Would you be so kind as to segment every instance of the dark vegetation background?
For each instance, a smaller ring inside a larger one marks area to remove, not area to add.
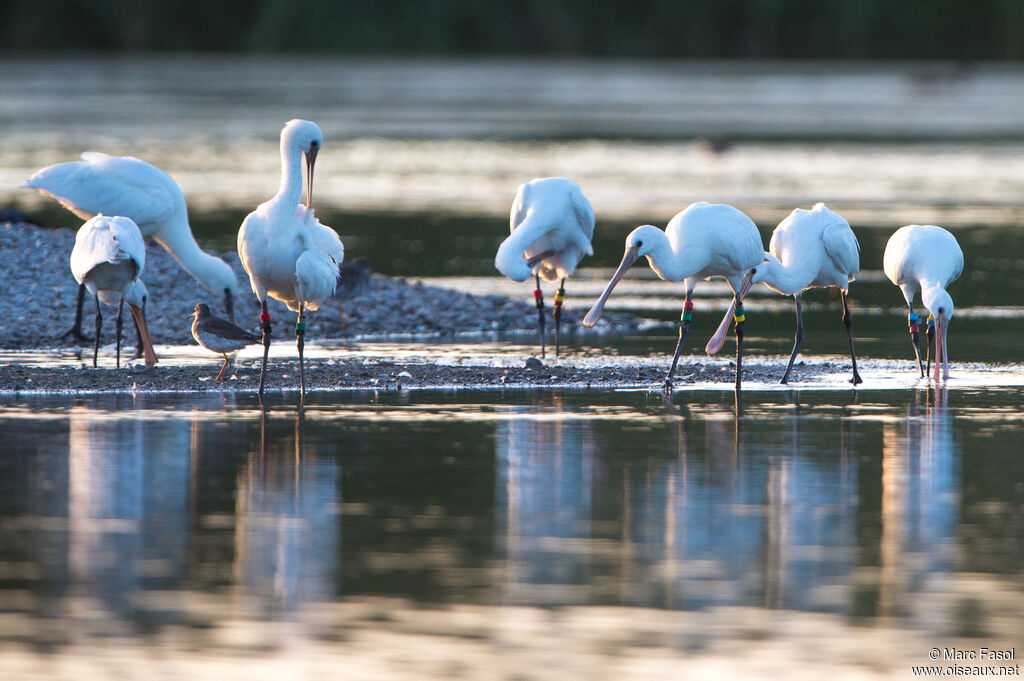
[[[0,51],[8,54],[57,50],[119,51],[300,52],[387,55],[509,54],[586,57],[781,58],[829,58],[1024,59],[1024,0],[332,0],[3,0],[0,4]]]

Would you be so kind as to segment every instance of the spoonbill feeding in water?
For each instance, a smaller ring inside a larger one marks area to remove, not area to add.
[[[130,156],[118,157],[92,151],[81,154],[82,160],[51,165],[38,171],[19,186],[31,188],[56,200],[76,215],[86,220],[98,214],[123,216],[131,219],[144,237],[151,237],[171,254],[182,268],[198,281],[211,294],[223,297],[226,314],[233,320],[233,302],[238,285],[234,272],[224,261],[201,250],[192,234],[183,193],[173,179],[155,166]],[[85,340],[81,333],[81,318],[84,288],[79,288],[74,327],[67,333],[79,341]]]
[[[595,325],[611,292],[627,270],[642,256],[646,256],[651,267],[663,281],[684,281],[685,300],[679,327],[679,338],[665,384],[670,389],[680,354],[691,324],[692,296],[697,282],[712,276],[724,276],[734,293],[733,312],[737,340],[736,389],[741,388],[742,372],[742,347],[745,316],[741,302],[751,286],[752,270],[764,260],[763,242],[755,223],[746,215],[730,205],[699,202],[691,205],[671,219],[664,231],[650,225],[637,226],[626,238],[624,255],[621,263],[598,300],[584,318],[584,325],[591,327]],[[716,352],[723,345],[728,323],[726,319],[706,347],[710,353]]]
[[[909,225],[900,228],[888,240],[884,253],[883,266],[886,276],[900,288],[909,307],[908,322],[912,341],[922,378],[927,374],[920,357],[919,315],[914,312],[913,297],[919,293],[923,304],[930,314],[929,323],[934,323],[935,366],[934,380],[939,381],[941,361],[943,378],[948,378],[947,336],[949,323],[954,314],[953,300],[945,289],[962,274],[964,263],[963,253],[956,239],[949,231],[935,225]],[[929,327],[929,364],[931,355],[932,331]]]
[[[804,336],[801,301],[802,293],[811,287],[836,287],[840,290],[843,312],[842,319],[848,335],[853,371],[850,381],[856,385],[862,382],[857,369],[851,318],[847,297],[849,284],[859,270],[859,244],[848,222],[841,216],[827,208],[824,203],[816,203],[811,210],[796,209],[777,226],[772,235],[768,253],[764,254],[766,261],[755,268],[752,283],[763,283],[773,290],[783,295],[792,295],[795,299],[797,322],[794,344],[789,362],[781,383],[787,383]],[[731,307],[722,323],[727,325],[732,312]]]
[[[592,243],[595,221],[591,205],[576,183],[564,178],[538,178],[519,186],[510,213],[510,235],[500,245],[495,260],[495,267],[504,275],[516,281],[524,281],[533,275],[537,284],[534,293],[537,310],[542,358],[545,353],[545,315],[540,280],[561,282],[554,299],[556,358],[559,352],[560,327],[565,281],[584,257],[593,254]]]
[[[248,332],[229,321],[216,316],[211,313],[208,305],[199,302],[195,307],[194,312],[187,316],[194,318],[191,327],[191,333],[199,345],[213,352],[223,354],[224,362],[219,372],[214,380],[221,381],[225,370],[229,364],[230,360],[227,353],[237,351],[251,344],[260,342],[261,338]]]
[[[93,296],[95,305],[95,339],[93,364],[96,368],[102,322],[100,303],[119,306],[116,324],[116,363],[120,367],[120,351],[124,303],[128,302],[142,339],[145,364],[152,367],[157,361],[143,311],[147,291],[140,278],[145,262],[145,248],[143,238],[138,228],[132,220],[124,216],[110,217],[100,215],[90,219],[79,229],[70,258],[70,266],[75,279]]]
[[[264,351],[258,394],[263,395],[267,360],[271,341],[271,323],[266,301],[268,295],[285,303],[289,309],[298,313],[295,330],[299,358],[301,394],[305,393],[303,355],[305,324],[303,316],[305,309],[316,310],[335,290],[345,250],[336,232],[316,219],[312,206],[312,183],[315,160],[323,142],[322,132],[316,124],[305,120],[293,119],[286,124],[280,135],[282,174],[279,190],[273,198],[261,204],[245,218],[238,233],[237,247],[242,263],[249,276],[252,289],[260,301]],[[300,204],[303,187],[302,160],[304,156],[306,173],[306,206]]]

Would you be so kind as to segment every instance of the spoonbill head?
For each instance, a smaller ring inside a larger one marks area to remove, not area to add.
[[[908,319],[912,341],[922,377],[926,372],[920,357],[919,316],[914,311],[914,298],[919,292],[923,304],[934,320],[935,335],[933,339],[929,327],[929,364],[931,357],[931,344],[934,339],[936,364],[933,379],[939,381],[940,371],[943,378],[948,378],[947,340],[949,323],[954,313],[953,301],[946,288],[961,275],[964,265],[963,253],[955,237],[942,227],[931,225],[908,225],[896,230],[887,243],[883,260],[883,268],[888,278],[901,289],[909,309]]]
[[[102,319],[100,303],[118,306],[117,328],[117,366],[119,366],[123,303],[128,302],[142,339],[146,366],[154,366],[157,361],[145,317],[144,308],[148,293],[140,278],[145,262],[145,249],[141,234],[133,221],[123,216],[108,217],[100,215],[85,222],[78,231],[70,259],[71,270],[75,278],[94,297],[96,334],[94,350],[93,367],[97,365]]]
[[[500,245],[495,258],[495,267],[504,275],[515,281],[524,281],[534,275],[536,284],[534,295],[538,313],[538,323],[543,357],[545,315],[540,280],[561,282],[554,300],[554,316],[556,335],[556,357],[559,351],[561,314],[565,283],[583,258],[593,254],[592,242],[595,220],[591,205],[577,184],[565,178],[536,178],[519,187],[510,212],[510,235]]]
[[[129,156],[114,156],[89,150],[81,155],[82,160],[51,165],[38,171],[20,185],[54,199],[85,221],[99,214],[127,217],[134,222],[143,237],[151,237],[170,253],[182,268],[198,281],[211,295],[223,297],[226,313],[233,319],[233,304],[239,290],[236,276],[230,267],[221,259],[206,253],[198,246],[191,231],[184,195],[176,182],[162,170],[142,160]],[[80,339],[81,294],[75,316],[76,324],[70,333]]]
[[[642,257],[646,257],[650,266],[663,280],[684,282],[686,299],[681,317],[677,347],[666,381],[669,388],[691,322],[692,296],[697,282],[712,276],[723,276],[734,292],[733,304],[730,310],[736,323],[737,339],[737,389],[741,384],[742,340],[745,317],[741,303],[751,285],[753,269],[764,260],[764,250],[759,231],[753,221],[742,212],[729,205],[699,202],[692,204],[672,218],[664,231],[650,225],[638,226],[626,237],[624,255],[618,267],[600,297],[584,318],[584,325],[591,327],[596,324],[610,295],[627,270]],[[716,344],[715,351],[722,346],[728,323],[724,322],[708,345]]]

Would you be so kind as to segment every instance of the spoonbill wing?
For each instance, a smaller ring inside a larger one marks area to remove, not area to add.
[[[133,157],[118,157],[96,152],[84,152],[81,161],[57,164],[41,169],[20,186],[36,189],[53,198],[80,217],[87,219],[98,214],[130,216],[136,223],[158,223],[168,219],[176,208],[175,189],[180,197],[180,190],[171,178],[150,164]]]
[[[822,233],[823,247],[837,269],[850,275],[850,280],[859,270],[859,257],[860,247],[855,235],[846,224],[838,223],[832,223],[824,228]]]

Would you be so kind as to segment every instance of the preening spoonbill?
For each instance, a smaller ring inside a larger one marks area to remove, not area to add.
[[[646,256],[651,267],[662,280],[684,281],[685,300],[679,327],[679,338],[666,380],[666,387],[670,388],[679,357],[690,327],[693,291],[698,281],[717,275],[725,277],[734,293],[733,308],[737,341],[736,388],[740,389],[742,377],[742,346],[745,315],[743,311],[742,301],[751,284],[752,270],[764,260],[763,244],[757,227],[747,215],[729,205],[698,202],[691,205],[671,219],[664,232],[651,224],[637,227],[626,237],[624,258],[601,296],[583,320],[584,325],[591,327],[597,322],[612,290],[627,270],[642,256]],[[708,344],[709,351],[717,351],[722,345],[727,328],[727,320]]]
[[[313,173],[316,156],[323,143],[322,131],[314,122],[295,119],[288,122],[281,132],[280,143],[282,174],[279,190],[273,198],[261,204],[245,218],[239,230],[237,246],[242,263],[249,276],[252,289],[260,302],[264,349],[259,391],[262,396],[271,337],[270,315],[266,303],[268,295],[285,303],[289,309],[297,312],[296,338],[300,367],[301,394],[305,394],[303,357],[305,324],[303,317],[305,309],[316,310],[335,290],[344,253],[343,246],[336,232],[318,221],[311,206]],[[303,187],[303,156],[306,170],[306,206],[300,204]]]
[[[939,381],[941,361],[943,378],[948,378],[948,359],[946,349],[949,323],[954,314],[953,300],[945,289],[961,275],[964,265],[963,252],[954,236],[943,228],[931,225],[909,225],[900,228],[889,238],[884,254],[883,265],[886,276],[900,288],[909,307],[908,321],[913,345],[922,377],[927,374],[921,360],[918,314],[914,312],[913,299],[920,292],[922,302],[934,321],[935,331],[935,359],[934,380]]]
[[[248,332],[229,321],[213,315],[206,303],[197,303],[193,313],[188,316],[194,318],[191,327],[191,332],[196,341],[203,347],[213,352],[223,354],[224,362],[215,380],[220,382],[230,361],[227,353],[235,351],[254,343],[260,342],[261,337]]]
[[[60,163],[39,170],[19,186],[34,189],[56,200],[76,215],[86,220],[98,214],[125,216],[135,222],[143,237],[151,237],[171,254],[182,268],[198,281],[211,294],[223,297],[226,314],[233,320],[233,301],[239,287],[234,273],[225,262],[202,251],[194,239],[189,222],[185,199],[177,183],[167,174],[150,164],[130,156],[118,157],[92,151],[81,154],[82,161]],[[81,312],[84,289],[79,289],[75,323],[69,334],[81,341]]]
[[[789,362],[781,383],[787,383],[804,336],[801,302],[802,293],[809,288],[822,287],[837,287],[840,291],[843,313],[842,319],[848,335],[853,371],[850,381],[856,385],[862,382],[857,369],[851,318],[847,297],[849,284],[859,270],[859,244],[847,221],[821,203],[816,203],[811,210],[796,209],[777,226],[772,235],[766,261],[756,267],[752,280],[754,284],[763,283],[780,294],[793,296],[795,300],[797,321],[794,344]],[[722,323],[726,325],[731,314],[730,309]]]
[[[516,281],[523,281],[533,275],[536,281],[535,300],[537,309],[542,358],[545,353],[545,315],[540,280],[561,282],[554,299],[554,312],[556,352],[558,357],[560,338],[560,326],[565,280],[572,275],[577,265],[585,256],[593,254],[592,243],[595,221],[591,204],[574,182],[564,178],[541,178],[532,180],[519,187],[510,212],[510,236],[501,243],[495,259],[495,266],[504,275]]]
[[[138,228],[132,220],[123,216],[109,217],[100,215],[90,219],[79,229],[70,258],[70,266],[75,279],[93,295],[95,306],[95,340],[93,366],[97,366],[102,320],[100,303],[118,306],[116,329],[117,366],[120,367],[120,350],[124,302],[128,302],[142,338],[145,364],[152,367],[157,361],[143,311],[147,292],[140,278],[145,262],[145,248],[143,238]]]

